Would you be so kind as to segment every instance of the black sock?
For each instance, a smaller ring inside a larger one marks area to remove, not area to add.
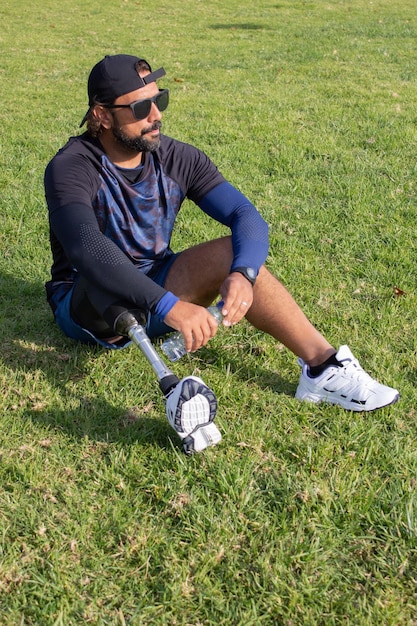
[[[331,355],[328,359],[321,364],[316,366],[311,366],[310,365],[308,375],[313,378],[319,376],[328,366],[335,365],[341,367],[342,365],[337,359],[335,354]]]

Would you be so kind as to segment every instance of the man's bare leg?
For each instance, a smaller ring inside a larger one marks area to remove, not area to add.
[[[319,365],[337,351],[332,346],[309,321],[287,290],[266,268],[262,267],[254,287],[254,298],[253,303],[246,317],[253,326],[271,335],[311,366]],[[219,293],[219,288],[229,273],[233,257],[230,237],[225,237],[193,247],[183,252],[173,265],[168,275],[165,287],[174,293],[182,300],[208,306]]]

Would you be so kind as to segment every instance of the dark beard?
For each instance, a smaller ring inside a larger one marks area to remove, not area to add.
[[[160,142],[160,136],[151,140],[143,136],[151,130],[160,129],[162,125],[160,121],[156,121],[151,127],[143,130],[139,136],[133,137],[128,137],[117,125],[112,128],[113,135],[118,142],[126,149],[130,152],[154,152],[159,148]]]

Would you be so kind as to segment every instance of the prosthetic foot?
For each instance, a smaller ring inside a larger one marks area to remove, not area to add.
[[[141,350],[154,370],[158,378],[160,388],[166,399],[166,412],[169,423],[181,438],[184,450],[187,455],[199,452],[210,446],[214,446],[221,441],[221,433],[213,423],[217,409],[217,400],[212,390],[198,377],[189,376],[181,380],[168,368],[153,346],[143,327],[129,310],[123,310],[119,311],[114,323],[115,331],[124,336],[128,336]]]
[[[190,455],[201,451],[210,446],[214,446],[221,441],[221,435],[214,423],[217,407],[217,400],[212,390],[206,386],[199,377],[190,376],[181,380],[167,396],[166,410],[168,421],[182,440],[185,453]]]

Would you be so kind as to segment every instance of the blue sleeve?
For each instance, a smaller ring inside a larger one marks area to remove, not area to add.
[[[155,308],[155,313],[158,318],[163,321],[165,317],[173,307],[180,299],[171,292],[167,291],[162,297],[157,304]]]
[[[198,201],[198,206],[213,219],[231,228],[234,257],[231,270],[236,267],[252,267],[258,271],[265,261],[268,254],[268,225],[254,206],[246,197],[229,183],[224,182],[214,188]]]

